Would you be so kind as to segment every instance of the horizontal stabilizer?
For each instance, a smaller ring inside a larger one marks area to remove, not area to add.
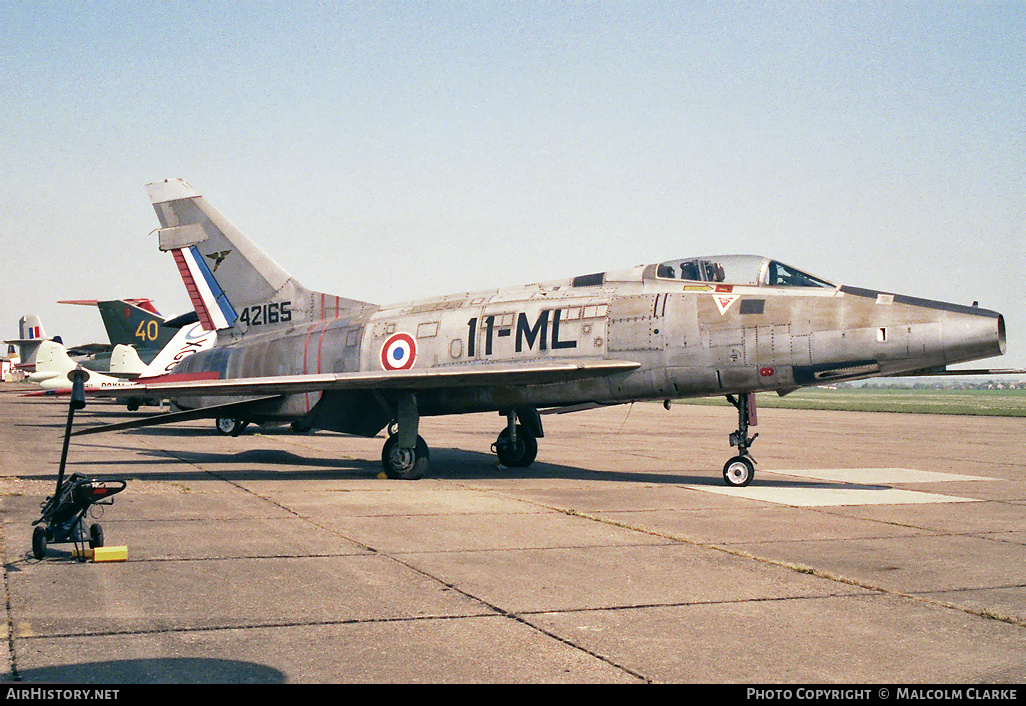
[[[221,417],[230,417],[235,413],[244,410],[255,403],[262,402],[280,397],[276,395],[239,402],[205,407],[197,409],[178,412],[161,413],[122,422],[83,428],[72,432],[70,436],[78,436],[148,427],[180,422]]]
[[[107,352],[112,350],[112,344],[96,343],[89,343],[87,344],[80,344],[66,349],[69,355],[80,356],[85,356],[94,355]]]

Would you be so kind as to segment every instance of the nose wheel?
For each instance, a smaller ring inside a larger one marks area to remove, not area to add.
[[[749,485],[754,475],[754,464],[751,458],[746,456],[738,456],[729,460],[725,465],[723,471],[723,478],[727,485],[734,487],[744,487]]]

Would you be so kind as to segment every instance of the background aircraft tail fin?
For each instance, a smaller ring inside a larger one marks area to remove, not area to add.
[[[98,307],[110,344],[115,346],[121,344],[138,346],[142,350],[159,350],[175,335],[175,328],[163,328],[165,320],[155,308],[150,299],[142,298],[101,301],[93,299],[83,300],[61,300],[57,303]]]
[[[248,332],[260,332],[276,326],[288,326],[334,318],[356,317],[373,306],[363,302],[320,294],[304,287],[231,223],[188,183],[179,178],[148,184],[147,189],[160,223],[159,248],[172,253],[201,323],[209,330],[228,330],[231,335],[244,335]]]
[[[157,377],[169,373],[185,358],[197,352],[209,349],[214,345],[216,333],[206,330],[200,323],[194,323],[180,327],[175,335],[149,363],[145,363],[133,346],[121,344],[114,347],[110,360],[110,372],[117,377]]]
[[[41,339],[45,339],[46,337],[44,329],[40,319],[37,315],[25,315],[19,321],[19,337],[24,340]]]
[[[148,300],[114,300],[96,302],[111,345],[121,344],[132,345],[145,349],[161,349],[172,339],[176,331],[163,326],[165,320],[152,306]]]
[[[144,377],[153,377],[169,373],[181,360],[193,354],[213,347],[217,336],[213,331],[206,329],[201,323],[194,323],[180,328],[174,337],[141,372]]]
[[[45,332],[40,319],[37,315],[27,315],[19,318],[19,338],[5,341],[5,343],[17,345],[19,361],[17,366],[19,370],[31,371],[35,369],[40,344],[45,340]]]
[[[121,374],[136,374],[141,375],[145,369],[146,365],[139,356],[135,348],[125,344],[119,344],[114,346],[111,354],[109,366],[110,372]]]
[[[39,342],[35,366],[35,371],[29,374],[28,379],[33,382],[43,382],[49,379],[61,377],[77,367],[77,363],[69,356],[64,346],[56,341],[46,340]]]

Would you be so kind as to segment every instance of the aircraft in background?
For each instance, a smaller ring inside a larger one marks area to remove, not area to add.
[[[159,248],[172,254],[203,326],[218,330],[216,346],[187,358],[172,370],[173,379],[140,382],[115,392],[172,398],[182,412],[76,431],[81,434],[207,417],[252,422],[281,422],[369,437],[389,427],[381,461],[390,478],[418,479],[428,470],[429,448],[417,432],[421,416],[496,411],[507,420],[492,448],[504,466],[526,466],[534,461],[543,432],[540,412],[650,400],[724,395],[737,409],[739,422],[729,441],[738,451],[722,468],[728,485],[746,486],[755,474],[749,430],[755,423],[754,392],[772,390],[784,395],[798,388],[872,377],[938,373],[951,364],[1004,354],[1006,342],[1004,318],[995,311],[832,283],[770,258],[748,255],[684,258],[613,272],[599,272],[540,284],[453,294],[386,307],[309,290],[276,264],[182,179],[149,184],[148,190],[160,223]]]
[[[35,315],[27,315],[19,318],[19,338],[5,341],[5,343],[17,345],[19,349],[20,362],[18,366],[20,370],[30,372],[35,369],[35,360],[39,345],[43,341],[50,340],[55,341],[65,348],[68,354],[76,358],[78,362],[88,366],[96,366],[97,355],[103,357],[112,350],[113,343],[97,343],[81,344],[71,347],[65,347],[62,339],[59,335],[48,339],[39,316]]]
[[[19,318],[19,338],[7,340],[3,343],[17,346],[19,362],[14,368],[26,372],[32,372],[35,368],[39,345],[46,339],[45,330],[39,317],[31,314]]]
[[[151,363],[183,327],[198,322],[195,312],[190,312],[169,320],[161,316],[149,299],[128,299],[124,300],[62,300],[57,303],[98,306],[108,337],[109,343],[83,344],[67,347],[59,336],[52,339],[61,345],[66,353],[84,368],[94,371],[107,372],[111,370],[111,353],[116,345],[125,345],[134,347],[144,365]],[[30,373],[35,369],[35,360],[39,344],[48,339],[41,321],[37,315],[26,315],[19,320],[19,338],[3,342],[18,346],[20,359],[17,369]]]
[[[170,320],[165,319],[153,305],[152,300],[143,298],[117,300],[62,300],[57,303],[90,306],[97,306],[110,344],[104,351],[93,352],[89,359],[81,361],[84,368],[100,371],[109,370],[110,353],[114,346],[122,344],[133,346],[144,363],[150,363],[167,345],[183,326],[197,321],[194,311]],[[87,352],[76,348],[69,348],[67,353],[73,357]]]
[[[179,329],[175,335],[150,363],[144,363],[132,346],[120,344],[115,347],[111,355],[111,369],[106,373],[97,372],[83,367],[70,356],[63,345],[55,341],[45,340],[39,343],[35,370],[27,375],[27,381],[39,384],[44,392],[30,394],[30,396],[72,391],[72,383],[69,373],[80,369],[86,371],[85,391],[91,393],[101,390],[120,390],[133,385],[135,380],[151,379],[166,375],[188,356],[213,347],[217,333],[205,330],[201,324],[195,323]],[[117,395],[125,399],[130,409],[137,409],[142,404],[159,404],[161,398],[150,395]]]

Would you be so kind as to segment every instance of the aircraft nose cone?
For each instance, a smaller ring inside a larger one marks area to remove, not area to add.
[[[1006,349],[1006,334],[1003,316],[995,312],[981,309],[977,312],[961,312],[949,314],[945,319],[943,325],[945,361],[949,364],[1003,355]]]

